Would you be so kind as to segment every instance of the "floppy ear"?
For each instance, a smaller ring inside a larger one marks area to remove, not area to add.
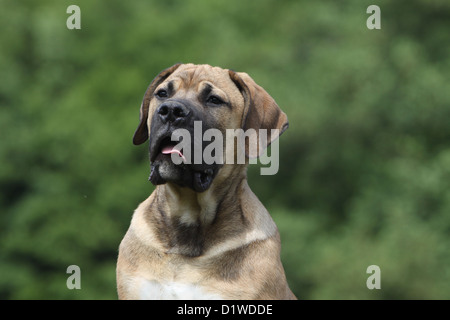
[[[150,84],[146,91],[141,105],[140,112],[140,121],[138,127],[135,132],[133,138],[133,144],[139,145],[145,142],[148,138],[148,128],[147,123],[149,107],[150,102],[153,96],[154,91],[158,86],[160,84],[182,64],[178,63],[164,70],[157,75]]]
[[[239,73],[229,70],[230,77],[240,90],[244,98],[244,111],[241,126],[245,132],[247,132],[249,142],[257,141],[257,145],[252,148],[247,141],[245,145],[246,154],[249,158],[253,158],[261,156],[265,149],[285,131],[288,127],[288,120],[286,114],[282,111],[274,100],[263,88],[256,84],[254,80],[246,73]],[[260,129],[267,129],[267,139],[263,139],[260,135]]]

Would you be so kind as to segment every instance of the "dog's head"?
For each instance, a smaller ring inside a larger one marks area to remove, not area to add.
[[[207,65],[177,64],[160,73],[150,84],[144,96],[140,111],[140,122],[133,138],[133,143],[139,145],[149,139],[149,147],[151,168],[150,181],[155,185],[170,182],[201,192],[209,188],[223,165],[220,161],[213,162],[204,160],[202,154],[213,142],[218,143],[209,135],[203,135],[210,129],[216,129],[215,133],[221,133],[225,138],[227,129],[235,129],[251,130],[245,143],[246,157],[256,157],[288,127],[287,117],[264,89],[259,86],[246,74]],[[258,136],[259,129],[267,129],[268,138],[252,140],[252,136]],[[183,148],[177,147],[184,139],[190,140],[189,147],[185,144]],[[225,149],[225,142],[220,151],[224,153],[228,150],[236,151],[236,147]],[[184,133],[178,141],[173,141],[179,132]],[[180,157],[180,161],[176,163],[172,160],[174,156]],[[254,147],[249,145],[249,141],[258,141]],[[271,129],[278,129],[277,134],[271,134]],[[193,155],[189,159],[185,159],[187,154]]]

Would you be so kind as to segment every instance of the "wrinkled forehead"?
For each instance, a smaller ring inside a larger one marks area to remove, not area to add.
[[[206,86],[211,86],[226,91],[230,93],[234,93],[238,90],[230,78],[228,70],[218,67],[214,67],[207,65],[198,65],[189,64],[181,66],[171,75],[166,79],[165,83],[169,83],[177,90],[188,90],[201,91]]]

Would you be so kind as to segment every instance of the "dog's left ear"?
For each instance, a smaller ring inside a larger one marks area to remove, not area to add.
[[[279,107],[272,97],[261,87],[246,73],[239,73],[229,70],[230,79],[234,82],[241,92],[244,98],[244,109],[241,127],[246,133],[248,129],[255,129],[248,132],[249,141],[257,141],[257,146],[251,148],[246,141],[245,147],[246,154],[249,158],[253,158],[261,156],[266,148],[284,132],[288,127],[288,120],[286,115]],[[267,140],[265,141],[260,139],[260,129],[267,129]],[[271,129],[278,129],[273,131]]]
[[[141,105],[140,112],[140,121],[138,126],[133,137],[133,144],[138,145],[142,144],[147,140],[149,135],[147,123],[150,100],[152,99],[155,89],[177,69],[181,65],[180,63],[172,66],[160,72],[153,80],[150,84],[146,91]]]

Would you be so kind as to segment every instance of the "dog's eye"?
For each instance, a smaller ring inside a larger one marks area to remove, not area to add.
[[[155,94],[156,96],[160,98],[164,98],[168,97],[168,92],[166,90],[162,89],[158,90]]]
[[[216,96],[211,96],[207,99],[207,103],[215,104],[216,105],[220,105],[224,103],[222,99]]]

